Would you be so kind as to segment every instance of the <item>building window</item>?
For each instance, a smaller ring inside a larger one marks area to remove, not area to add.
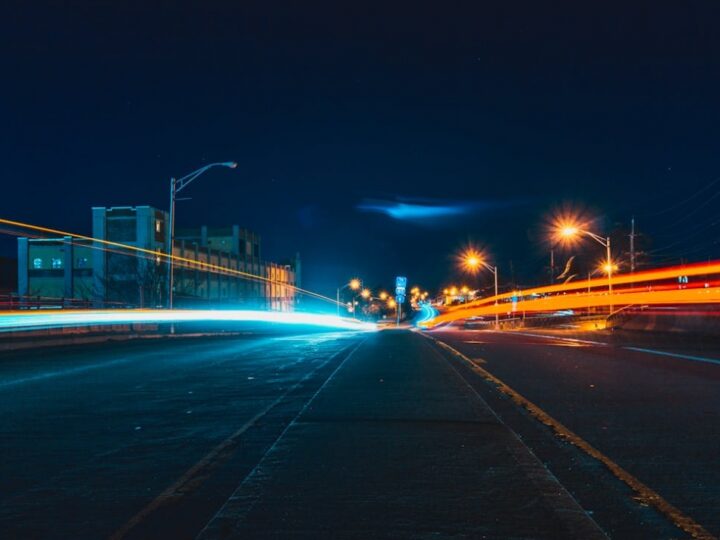
[[[87,267],[88,263],[88,259],[85,257],[79,257],[77,260],[77,267],[79,268],[83,268]]]
[[[42,267],[42,259],[40,258],[37,258],[33,259],[33,268],[36,269],[41,269]]]
[[[155,221],[155,231],[156,233],[160,233],[162,230],[162,224],[161,220],[157,219]]]
[[[120,241],[135,242],[137,238],[136,221],[134,218],[114,218],[106,220],[106,239],[113,241]]]
[[[63,263],[62,259],[58,258],[52,258],[51,260],[51,264],[53,269],[59,269],[63,267]]]

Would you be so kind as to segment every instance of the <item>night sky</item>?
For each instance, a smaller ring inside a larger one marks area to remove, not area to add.
[[[407,274],[412,282],[434,289],[453,279],[453,254],[470,241],[485,247],[505,279],[521,284],[539,284],[547,274],[548,249],[542,228],[552,210],[563,204],[586,209],[598,231],[615,231],[620,239],[634,214],[652,265],[720,257],[718,214],[720,161],[720,7],[717,2],[571,2],[437,2],[433,4],[344,2],[171,2],[20,2],[0,8],[0,100],[1,216],[89,234],[91,206],[151,205],[166,209],[169,176],[181,176],[208,162],[236,160],[238,169],[210,171],[182,194],[193,198],[178,205],[178,226],[239,224],[263,235],[265,259],[280,260],[299,251],[304,259],[304,286],[327,293],[352,275],[364,276],[366,284],[389,286],[395,274]],[[14,239],[3,240],[2,253],[13,254]]]

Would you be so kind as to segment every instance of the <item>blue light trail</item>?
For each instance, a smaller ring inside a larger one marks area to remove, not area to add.
[[[32,311],[0,313],[0,332],[119,324],[143,324],[197,322],[260,322],[290,325],[305,325],[335,329],[374,331],[378,328],[374,323],[363,322],[330,315],[306,313],[241,310],[79,310],[63,310],[51,312]]]

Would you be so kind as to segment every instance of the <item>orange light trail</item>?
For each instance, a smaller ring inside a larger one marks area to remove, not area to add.
[[[24,229],[61,236],[67,236],[77,239],[89,241],[111,247],[143,254],[146,257],[159,257],[165,260],[171,259],[181,263],[187,268],[195,268],[206,271],[227,275],[232,275],[240,278],[256,280],[285,287],[298,293],[307,295],[336,305],[336,300],[318,293],[297,287],[284,282],[238,270],[231,269],[183,257],[129,245],[117,242],[99,239],[66,231],[0,218],[0,224],[3,224]]]
[[[720,288],[718,280],[703,280],[703,285],[696,284],[680,286],[680,284],[654,283],[665,280],[676,280],[681,276],[706,276],[720,274],[720,262],[715,261],[710,263],[701,263],[679,267],[666,268],[613,277],[613,294],[607,294],[607,278],[596,279],[516,291],[482,299],[464,305],[451,307],[424,326],[430,326],[478,316],[515,313],[550,312],[612,306],[683,304],[701,304],[720,303]],[[514,297],[518,299],[513,305],[509,302]],[[622,285],[632,285],[623,288]]]

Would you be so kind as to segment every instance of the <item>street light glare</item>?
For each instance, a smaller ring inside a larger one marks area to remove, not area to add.
[[[572,237],[578,234],[579,233],[579,229],[575,226],[566,226],[561,229],[560,234],[564,237]]]
[[[237,168],[238,164],[237,162],[232,161],[230,162],[226,162],[222,164],[229,168],[233,169]]]
[[[601,269],[604,273],[609,274],[610,272],[615,273],[617,272],[619,268],[617,264],[615,263],[609,264],[611,263],[605,263],[601,265]]]
[[[349,283],[350,288],[353,290],[357,290],[360,288],[361,284],[360,280],[356,278],[353,278]]]
[[[366,299],[368,299],[371,295],[371,291],[368,289],[363,289],[361,293],[361,296]]]
[[[482,253],[476,249],[471,247],[465,250],[459,257],[460,265],[463,270],[471,274],[476,274],[484,263],[484,257]]]

